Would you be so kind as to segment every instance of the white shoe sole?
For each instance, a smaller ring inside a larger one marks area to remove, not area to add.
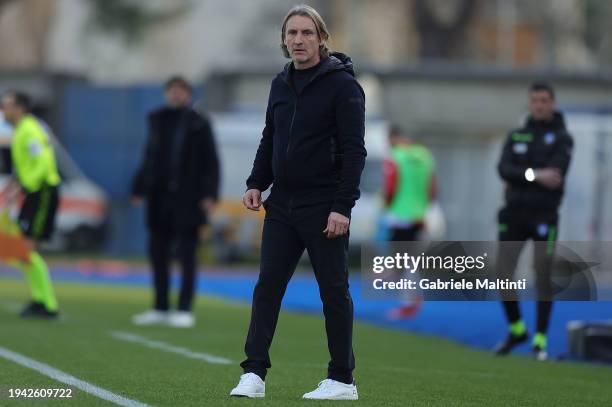
[[[310,400],[335,400],[337,401],[342,400],[346,400],[351,401],[358,400],[358,395],[345,395],[341,396],[332,397],[320,398],[315,398],[303,396],[303,399]]]
[[[167,325],[173,328],[185,329],[192,328],[195,326],[195,323],[191,324],[184,324],[168,323]]]
[[[235,393],[231,392],[233,393],[230,393],[230,397],[235,397],[254,398],[263,398],[265,397],[265,393],[253,393],[249,394]]]
[[[155,322],[148,321],[144,322],[140,321],[132,321],[133,324],[137,326],[150,326],[161,325],[165,325],[168,323],[165,321],[153,321]]]

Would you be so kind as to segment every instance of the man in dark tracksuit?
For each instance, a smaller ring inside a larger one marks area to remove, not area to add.
[[[262,240],[260,275],[253,294],[252,315],[245,347],[247,359],[241,363],[244,373],[239,384],[230,394],[234,396],[263,397],[265,393],[264,379],[270,364],[269,350],[274,334],[285,289],[304,250],[308,252],[319,288],[325,317],[330,359],[327,377],[315,391],[303,395],[308,399],[357,399],[357,390],[353,380],[354,358],[352,346],[353,306],[349,289],[347,259],[349,216],[359,194],[360,177],[365,163],[364,131],[365,101],[364,93],[355,78],[351,59],[340,53],[328,53],[324,42],[328,35],[324,24],[315,10],[307,6],[297,6],[286,17],[282,34],[285,53],[294,60],[273,80],[266,112],[266,122],[244,199],[245,207],[254,210],[259,210],[261,193],[273,184],[270,196],[263,204],[266,211]]]
[[[196,321],[191,313],[196,277],[196,254],[199,227],[206,222],[207,214],[212,208],[217,199],[219,179],[219,166],[211,127],[207,119],[192,109],[189,104],[192,92],[190,84],[182,77],[172,77],[166,84],[166,97],[168,105],[153,112],[149,117],[149,133],[143,162],[133,181],[132,199],[135,204],[143,197],[147,199],[147,225],[150,233],[149,254],[152,265],[155,291],[154,309],[135,316],[133,322],[138,325],[161,324],[167,323],[176,327],[192,327]],[[175,247],[177,256],[182,266],[183,273],[177,312],[169,313],[169,270],[172,253]]]
[[[537,360],[546,360],[546,337],[552,306],[551,266],[558,232],[558,211],[564,192],[564,182],[572,154],[573,141],[566,129],[563,115],[555,110],[554,89],[547,84],[537,83],[530,88],[529,97],[530,114],[523,128],[511,132],[506,141],[498,167],[499,174],[506,184],[506,204],[500,211],[498,229],[500,241],[513,242],[500,245],[497,267],[500,278],[512,278],[525,239],[531,239],[539,243],[535,244],[534,257],[538,298],[536,332],[531,346]],[[514,293],[505,293],[503,304],[510,332],[506,340],[495,350],[498,355],[508,354],[515,346],[526,341],[528,336],[524,322],[521,318],[518,301]]]

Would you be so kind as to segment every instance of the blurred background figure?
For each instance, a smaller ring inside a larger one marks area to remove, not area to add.
[[[192,87],[183,77],[175,76],[166,81],[165,94],[167,105],[149,114],[149,133],[142,164],[134,179],[132,189],[132,203],[138,206],[143,198],[147,201],[147,225],[149,232],[149,257],[153,273],[155,296],[153,309],[134,316],[133,322],[138,325],[165,323],[178,327],[192,327],[196,321],[191,312],[196,280],[196,252],[200,226],[205,223],[218,198],[219,165],[211,127],[207,119],[191,108]],[[170,263],[175,255],[182,265],[182,281],[178,303],[178,311],[169,313]]]
[[[384,192],[386,208],[386,224],[390,232],[389,241],[412,241],[417,240],[424,227],[424,220],[428,209],[436,198],[436,180],[434,172],[434,161],[431,153],[427,147],[414,141],[402,132],[398,126],[392,126],[389,133],[389,143],[391,147],[391,157],[384,162]]]
[[[31,317],[54,318],[58,316],[58,303],[55,296],[46,262],[37,251],[37,244],[50,238],[53,232],[59,199],[58,188],[61,180],[57,168],[54,151],[47,133],[39,120],[30,113],[32,104],[29,95],[16,91],[9,91],[2,97],[2,109],[5,119],[14,127],[14,134],[11,146],[11,161],[13,169],[13,175],[0,195],[4,196],[7,209],[22,190],[25,195],[18,218],[18,224],[27,240],[30,251],[28,256],[17,263],[30,285],[32,300],[21,313],[21,317]]]
[[[434,169],[434,161],[431,153],[428,148],[421,144],[415,142],[409,137],[397,126],[392,126],[389,132],[389,143],[391,147],[391,157],[384,162],[384,180],[385,220],[390,234],[388,240],[397,242],[418,240],[424,228],[427,211],[436,198],[436,183]],[[401,319],[413,317],[419,310],[423,300],[419,295],[412,301],[408,301],[387,314],[389,319]]]
[[[548,243],[534,245],[534,262],[538,295],[536,333],[533,338],[532,347],[535,357],[539,360],[546,360],[547,333],[552,307],[552,294],[551,268],[557,239],[558,211],[563,197],[565,181],[573,150],[573,141],[566,128],[563,114],[555,110],[555,92],[549,84],[535,83],[529,88],[529,114],[523,127],[510,132],[507,138],[498,167],[499,174],[505,183],[505,205],[500,211],[498,217],[499,242],[521,242],[517,244],[501,244],[498,255],[497,270],[501,278],[512,278],[524,243],[528,239]],[[514,347],[528,340],[528,335],[515,293],[514,298],[504,297],[503,305],[510,331],[508,337],[496,350],[497,355],[507,355]]]

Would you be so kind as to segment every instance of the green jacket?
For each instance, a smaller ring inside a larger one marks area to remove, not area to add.
[[[11,147],[11,154],[14,171],[21,186],[29,193],[38,192],[44,185],[53,186],[58,186],[61,180],[57,168],[55,156],[49,137],[39,121],[33,116],[29,114],[23,117],[15,127],[13,139]]]

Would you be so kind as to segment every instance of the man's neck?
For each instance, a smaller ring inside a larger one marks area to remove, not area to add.
[[[535,125],[544,126],[548,126],[552,125],[554,121],[554,117],[543,117],[541,118],[537,118],[539,119],[532,118],[533,122]]]
[[[18,115],[11,124],[14,126],[12,127],[17,127],[21,121],[25,118],[27,114],[20,114],[22,115]]]
[[[300,64],[299,62],[295,61],[293,61],[293,65],[296,70],[305,70],[313,67],[319,64],[321,61],[320,57],[315,60],[309,61],[304,64]]]

